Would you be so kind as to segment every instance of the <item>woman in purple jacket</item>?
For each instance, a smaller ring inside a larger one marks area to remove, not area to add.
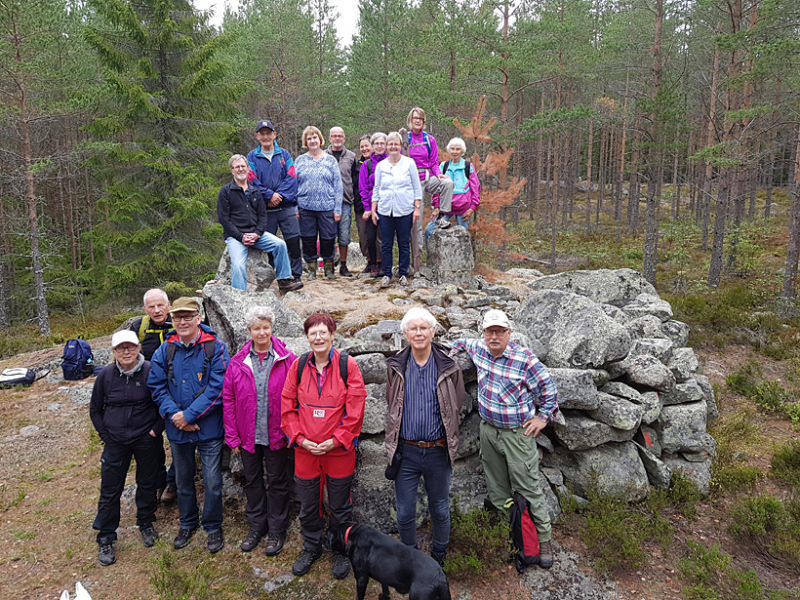
[[[381,258],[378,249],[379,229],[372,219],[372,196],[375,183],[375,174],[378,164],[388,156],[386,152],[386,134],[377,131],[371,138],[372,156],[362,164],[359,175],[359,189],[364,209],[363,218],[366,222],[367,245],[368,255],[368,269],[371,277],[376,278],[381,276],[381,270],[378,266]]]
[[[251,339],[231,360],[226,372],[223,390],[223,414],[226,443],[233,452],[241,455],[246,483],[244,489],[247,500],[246,513],[250,531],[241,546],[242,551],[249,552],[256,548],[264,536],[268,533],[265,551],[269,557],[281,552],[285,541],[288,522],[290,472],[287,440],[281,429],[281,394],[289,368],[297,357],[272,333],[275,316],[269,307],[255,306],[246,311],[245,322]],[[266,470],[269,489],[265,490],[263,479]]]

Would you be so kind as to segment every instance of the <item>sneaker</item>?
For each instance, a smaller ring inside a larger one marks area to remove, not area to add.
[[[140,533],[145,547],[152,547],[159,538],[158,534],[151,523],[141,526],[140,527]]]
[[[285,293],[299,289],[304,285],[300,282],[292,278],[283,279],[278,282],[279,286],[279,290],[281,293]]]
[[[340,265],[339,274],[344,277],[349,277],[347,278],[353,277],[353,275],[348,269],[345,263],[341,263]]]
[[[540,542],[539,555],[539,566],[544,569],[549,569],[553,564],[554,560],[551,542],[547,541],[548,542]]]
[[[161,502],[165,504],[169,504],[174,503],[177,499],[177,490],[176,486],[172,485],[167,485],[163,492],[161,496]]]
[[[212,554],[216,553],[223,549],[224,545],[224,538],[222,529],[215,531],[208,534],[208,538],[207,545],[208,551]]]
[[[380,288],[388,288],[391,284],[391,280],[388,276],[384,276],[381,281],[379,285]]]
[[[440,229],[445,229],[450,228],[451,224],[448,218],[443,216],[437,220],[437,224],[436,226]]]
[[[442,568],[444,567],[444,562],[446,557],[446,553],[439,553],[432,551],[431,552],[430,556],[436,561],[438,565]]]
[[[319,559],[322,553],[321,549],[311,550],[304,548],[296,560],[292,567],[292,573],[296,576],[302,576],[309,572],[312,565],[317,559]]]
[[[187,529],[181,528],[178,534],[175,538],[173,543],[174,549],[181,549],[188,545],[189,541],[199,528],[195,527],[191,529]]]
[[[270,534],[267,539],[265,550],[265,554],[268,556],[274,556],[280,553],[284,546],[286,535],[285,531],[279,534]]]
[[[399,285],[404,286],[408,286],[410,285],[408,280],[406,276],[401,276],[399,280]]]
[[[331,557],[332,567],[332,576],[336,579],[345,579],[350,571],[350,563],[347,557],[337,552],[334,552]]]
[[[100,565],[104,566],[108,566],[113,564],[116,562],[116,558],[113,546],[112,544],[99,544],[99,548],[98,561]]]
[[[251,530],[245,539],[242,543],[240,547],[243,552],[250,552],[256,548],[259,544],[263,537],[263,533],[256,532]]]

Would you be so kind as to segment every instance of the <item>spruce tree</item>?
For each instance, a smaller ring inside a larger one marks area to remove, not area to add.
[[[102,24],[85,27],[84,35],[102,65],[108,98],[104,115],[95,119],[87,128],[99,139],[91,162],[104,185],[104,196],[99,206],[107,218],[94,229],[97,241],[109,249],[105,284],[118,289],[135,285],[147,287],[173,280],[191,281],[211,268],[217,251],[221,248],[221,231],[214,214],[219,183],[212,175],[226,173],[226,144],[233,139],[239,114],[233,103],[242,94],[242,85],[226,82],[227,68],[215,56],[231,41],[227,35],[216,36],[187,0],[141,0],[135,3],[121,0],[90,0],[89,5],[97,12]]]

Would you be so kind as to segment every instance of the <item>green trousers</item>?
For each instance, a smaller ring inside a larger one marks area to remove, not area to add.
[[[524,428],[505,429],[497,428],[484,421],[480,422],[481,458],[486,480],[489,500],[495,507],[502,508],[515,491],[521,494],[529,503],[540,541],[545,542],[551,540],[551,524],[544,495],[539,484],[539,455],[536,442],[533,436],[524,436]]]

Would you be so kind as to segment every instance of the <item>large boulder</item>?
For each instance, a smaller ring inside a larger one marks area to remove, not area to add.
[[[365,434],[378,434],[385,432],[387,417],[386,384],[366,384],[367,397],[365,403],[364,419],[361,432]]]
[[[387,376],[386,358],[383,354],[377,353],[372,353],[370,354],[363,354],[353,357],[358,365],[365,383],[366,384],[386,384]]]
[[[697,402],[663,407],[659,418],[654,422],[653,427],[658,434],[663,453],[674,454],[680,452],[706,452],[711,454],[716,452],[716,444],[714,440],[706,431],[706,423],[707,407],[704,401]]]
[[[670,339],[659,338],[640,338],[634,340],[628,356],[630,357],[642,355],[649,355],[654,357],[664,364],[668,364],[672,354],[673,345]]]
[[[397,531],[394,487],[394,483],[383,476],[388,462],[382,437],[373,439],[360,439],[357,448],[357,457],[355,474],[351,492],[354,510],[354,519],[358,522],[368,524],[385,532]]]
[[[248,291],[255,292],[262,292],[268,289],[272,284],[277,276],[274,269],[269,263],[269,254],[257,248],[251,247],[248,250],[247,264],[246,268],[247,272],[247,285]],[[217,283],[230,286],[231,282],[231,262],[227,247],[221,257],[218,266],[216,276]]]
[[[649,387],[662,392],[669,392],[675,389],[675,378],[671,371],[663,363],[653,356],[647,355],[639,355],[626,360],[627,364],[626,375],[629,382],[635,385]]]
[[[645,409],[641,404],[637,404],[623,398],[601,392],[599,392],[600,403],[597,409],[587,412],[591,418],[606,424],[617,430],[629,431],[639,427]]]
[[[622,497],[629,501],[639,501],[649,494],[648,476],[635,445],[632,441],[623,443],[609,443],[589,450],[574,452],[559,446],[552,455],[546,455],[544,461],[545,465],[557,468],[562,472],[567,483],[577,495],[586,497],[595,485],[598,491]]]
[[[437,229],[427,241],[427,265],[431,268],[433,280],[438,284],[453,283],[469,286],[473,284],[473,276],[474,262],[470,236],[465,228],[458,226],[453,226],[447,229]]]
[[[635,429],[627,430],[616,429],[607,424],[588,417],[580,411],[573,411],[567,410],[562,412],[566,424],[553,423],[553,429],[558,441],[570,451],[579,451],[597,447],[608,442],[620,442],[632,440],[636,432]]]
[[[605,303],[619,307],[623,307],[633,301],[641,294],[656,295],[656,290],[641,274],[631,269],[619,269],[615,270],[601,269],[592,271],[586,270],[572,271],[541,277],[527,284],[534,291],[549,289],[559,290],[580,295],[599,303]]]
[[[691,378],[693,374],[700,369],[699,359],[693,350],[694,349],[683,347],[673,349],[668,365],[678,383],[684,382]]]
[[[701,375],[695,375],[695,379],[703,391],[707,407],[707,420],[716,419],[719,415],[719,413],[715,398],[714,389],[707,376]]]
[[[661,489],[668,489],[671,482],[671,468],[669,467],[655,455],[639,444],[635,442],[641,460],[647,473],[650,484],[654,487]]]
[[[678,456],[669,456],[663,458],[663,463],[671,470],[680,470],[689,480],[694,482],[703,496],[707,496],[710,492],[710,487],[712,476],[711,471],[712,459],[709,455],[703,461],[690,461]]]
[[[248,292],[232,288],[228,285],[207,283],[203,289],[204,308],[210,324],[217,336],[225,342],[231,355],[238,351],[250,339],[244,319],[245,314],[251,306],[266,306],[271,308],[275,315],[275,322],[273,326],[273,334],[280,338],[298,338],[304,336],[303,322],[297,314],[286,306],[272,290],[261,292]]]
[[[674,320],[670,320],[662,323],[661,328],[663,335],[673,341],[674,347],[685,347],[688,343],[689,333],[690,333],[688,325],[682,322]]]
[[[657,294],[643,293],[636,297],[634,301],[627,304],[621,309],[634,319],[646,315],[652,315],[657,317],[663,322],[672,318],[673,314],[670,304],[666,301],[661,299]]]
[[[688,380],[677,384],[671,392],[660,394],[661,401],[664,406],[694,402],[705,399],[705,394],[695,377]]]
[[[593,410],[597,408],[600,402],[591,371],[578,369],[568,369],[552,368],[548,371],[556,386],[558,394],[558,404],[561,409]]]
[[[606,315],[596,303],[589,299],[572,293],[548,289],[531,293],[522,303],[515,313],[515,325],[530,337],[539,341],[545,350],[544,355],[540,357],[545,364],[554,368],[598,368],[609,362],[621,359],[627,355],[632,340],[627,329]]]

